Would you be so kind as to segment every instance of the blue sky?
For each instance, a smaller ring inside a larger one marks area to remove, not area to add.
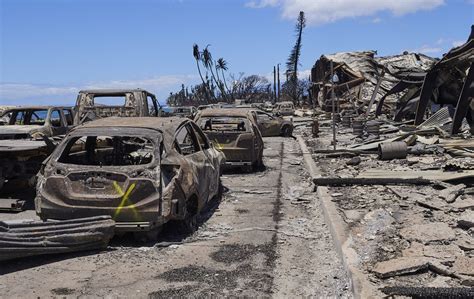
[[[299,9],[306,12],[308,24],[304,31],[301,70],[309,70],[320,55],[339,51],[378,50],[379,55],[399,54],[405,50],[419,52],[438,57],[454,46],[465,41],[474,22],[474,0],[339,0],[257,0],[251,1],[215,0],[0,0],[0,105],[35,104],[74,104],[78,89],[99,87],[141,87],[155,93],[163,102],[170,91],[176,91],[182,83],[186,85],[199,83],[192,51],[193,42],[203,47],[209,44],[214,58],[222,57],[228,62],[231,73],[270,75],[274,64],[284,63],[294,42],[294,25]]]

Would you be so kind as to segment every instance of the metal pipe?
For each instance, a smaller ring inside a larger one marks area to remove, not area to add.
[[[277,98],[279,102],[280,100],[280,74],[279,67],[280,63],[278,63],[277,66],[277,85],[278,83],[277,88],[278,94]]]
[[[336,121],[335,116],[336,112],[335,103],[335,99],[334,84],[333,80],[334,74],[333,62],[332,60],[330,64],[331,72],[331,90],[332,110],[332,120],[333,140],[333,149],[336,150]]]

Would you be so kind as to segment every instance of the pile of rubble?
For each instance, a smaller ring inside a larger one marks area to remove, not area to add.
[[[384,115],[398,122],[407,119],[415,119],[415,125],[421,125],[427,109],[431,105],[431,111],[436,111],[441,106],[447,105],[451,106],[453,119],[452,133],[458,133],[465,117],[472,123],[474,105],[470,99],[474,91],[472,84],[474,76],[472,65],[474,54],[474,25],[470,35],[465,44],[452,49],[439,60],[422,54],[405,52],[400,55],[384,57],[376,57],[376,51],[347,52],[321,56],[314,65],[311,71],[311,93],[314,101],[325,111],[332,111],[332,100],[333,96],[337,98],[336,112],[347,112],[356,116],[373,114],[377,117]]]
[[[422,55],[406,53],[400,56],[376,58],[372,52],[342,53],[322,56],[313,69],[313,92],[322,109],[313,120],[312,133],[301,129],[322,176],[314,178],[315,186],[328,186],[332,202],[339,212],[339,218],[350,237],[349,248],[357,253],[357,266],[372,287],[389,295],[415,295],[421,292],[429,292],[431,288],[441,288],[439,294],[462,296],[467,294],[465,286],[474,286],[474,141],[472,137],[473,128],[474,88],[472,65],[474,61],[474,41],[472,33],[465,44],[453,49],[438,61]],[[416,103],[409,109],[409,101]],[[432,109],[427,113],[429,102]]]

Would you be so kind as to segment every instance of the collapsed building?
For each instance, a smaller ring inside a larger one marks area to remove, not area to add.
[[[347,52],[326,55],[322,55],[316,62],[311,71],[311,91],[313,102],[317,103],[326,111],[332,111],[332,89],[337,100],[335,104],[337,111],[346,110],[353,110],[356,115],[374,113],[376,117],[384,113],[396,121],[409,120],[414,119],[416,125],[421,124],[431,103],[432,112],[438,110],[440,106],[449,105],[454,124],[451,129],[452,133],[458,132],[465,117],[472,125],[473,101],[473,74],[471,66],[474,60],[474,25],[468,40],[462,45],[452,49],[439,60],[422,54],[405,52],[400,55],[376,57],[377,51]]]

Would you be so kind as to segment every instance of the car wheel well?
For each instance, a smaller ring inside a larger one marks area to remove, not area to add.
[[[192,194],[186,202],[186,213],[191,212],[192,215],[196,215],[198,213],[199,207],[199,202],[198,197],[196,194]]]
[[[281,135],[286,136],[290,136],[292,132],[292,129],[290,125],[288,124],[284,124],[281,129]]]

